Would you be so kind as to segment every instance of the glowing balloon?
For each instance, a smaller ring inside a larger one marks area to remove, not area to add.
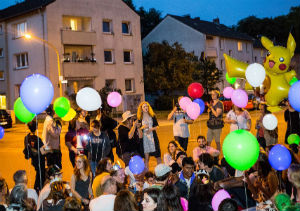
[[[0,128],[0,138],[1,140],[4,136],[4,132],[5,134],[4,129],[1,125]]]
[[[76,115],[76,111],[72,108],[70,108],[67,114],[63,117],[62,118],[63,121],[71,121]]]
[[[38,114],[44,111],[50,104],[53,98],[54,94],[54,90],[53,86],[51,82],[48,78],[43,75],[39,74],[33,74],[25,78],[21,85],[20,90],[20,96],[24,105],[30,113]]]
[[[229,98],[229,100],[232,96],[234,89],[231,87],[227,87],[223,90],[223,94],[225,98]]]
[[[245,75],[247,80],[251,86],[255,87],[259,87],[263,82],[265,79],[266,73],[264,68],[261,64],[255,63],[251,64],[246,68],[246,70]]]
[[[190,98],[188,97],[182,97],[179,102],[180,107],[185,111],[186,111],[188,105],[192,102]]]
[[[145,165],[143,160],[140,156],[136,155],[137,156],[134,156],[130,159],[129,164],[129,168],[132,173],[137,175],[138,174],[142,173],[144,171]]]
[[[291,144],[289,145],[294,144],[295,144],[299,145],[300,141],[300,137],[296,134],[290,134],[288,137],[288,144]]]
[[[69,112],[70,108],[70,102],[67,98],[63,97],[61,97],[57,98],[54,102],[54,103],[53,107],[55,112],[59,117],[63,117]]]
[[[112,107],[117,107],[121,104],[122,100],[122,96],[117,92],[112,92],[108,95],[107,99],[107,103]]]
[[[200,114],[200,107],[197,103],[193,102],[191,102],[188,106],[187,104],[187,108],[186,110],[189,117],[193,120],[197,119]]]
[[[294,76],[290,81],[289,83],[291,86],[298,81],[297,77]]]
[[[292,160],[291,155],[288,149],[284,146],[280,144],[277,144],[270,150],[268,160],[269,158],[269,162],[274,169],[277,170],[281,171],[287,169],[290,165]]]
[[[203,86],[199,83],[193,83],[189,85],[188,89],[188,93],[190,97],[195,99],[197,98],[201,98],[204,92]]]
[[[228,199],[226,198],[231,198],[230,194],[227,191],[223,189],[222,189],[218,191],[217,191],[213,197],[212,200],[212,207],[214,211],[218,211],[219,206],[223,200]]]
[[[102,103],[101,98],[98,92],[94,89],[89,87],[85,87],[80,90],[79,91],[76,96],[76,102],[79,107],[84,110],[89,111],[93,111],[98,110],[101,106]]]
[[[245,130],[236,130],[228,134],[224,140],[222,148],[224,156],[227,162],[234,168],[241,171],[249,169],[255,164],[258,158],[259,154],[259,144],[255,136],[253,135],[249,132]]]
[[[27,123],[32,121],[35,116],[35,114],[34,114],[27,110],[27,109],[24,105],[20,97],[18,98],[17,99],[14,104],[14,111],[17,118],[22,122]]]
[[[268,130],[273,130],[277,127],[278,121],[276,117],[277,116],[275,116],[272,114],[266,114],[263,118],[263,126]]]
[[[234,105],[235,105],[240,108],[243,108],[247,106],[248,102],[248,97],[247,93],[243,90],[239,89],[235,89],[237,90],[234,90],[232,94],[231,99]]]
[[[205,108],[205,104],[203,100],[201,99],[195,99],[193,102],[197,103],[200,107],[200,114],[202,114],[204,112]]]
[[[181,207],[182,205],[183,211],[188,211],[188,202],[184,197],[180,197]]]
[[[226,79],[229,84],[234,84],[235,83],[237,79],[234,77],[229,77],[228,73],[226,73]]]
[[[275,196],[275,205],[277,209],[281,211],[282,210],[287,206],[288,206],[292,204],[291,201],[290,196],[286,194],[282,193],[281,193]]]
[[[298,81],[294,83],[290,88],[288,95],[288,99],[290,104],[296,111],[300,112],[300,90],[299,92],[300,88],[300,81]]]

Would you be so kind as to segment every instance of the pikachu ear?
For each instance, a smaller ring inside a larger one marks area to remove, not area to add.
[[[261,38],[261,42],[264,47],[268,50],[272,47],[274,46],[272,41],[267,38],[268,37],[262,36]]]
[[[291,54],[291,58],[294,54],[294,51],[296,47],[296,43],[291,33],[290,32],[287,43],[287,48],[290,52]]]

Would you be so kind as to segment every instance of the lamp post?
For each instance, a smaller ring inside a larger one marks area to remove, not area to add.
[[[62,78],[61,73],[60,60],[59,53],[57,49],[54,45],[49,42],[48,41],[36,36],[30,34],[26,34],[24,35],[26,39],[31,39],[33,38],[43,42],[44,43],[45,43],[55,51],[57,58],[58,73],[59,79],[60,96],[61,98],[62,96]]]

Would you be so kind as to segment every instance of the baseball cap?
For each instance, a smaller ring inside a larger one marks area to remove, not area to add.
[[[165,174],[169,173],[172,169],[172,168],[164,164],[160,164],[156,166],[155,169],[155,176],[158,177],[164,176]]]

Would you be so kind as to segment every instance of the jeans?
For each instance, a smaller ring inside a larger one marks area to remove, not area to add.
[[[95,174],[97,166],[97,162],[95,161],[90,161],[90,165],[94,178],[95,176]]]

